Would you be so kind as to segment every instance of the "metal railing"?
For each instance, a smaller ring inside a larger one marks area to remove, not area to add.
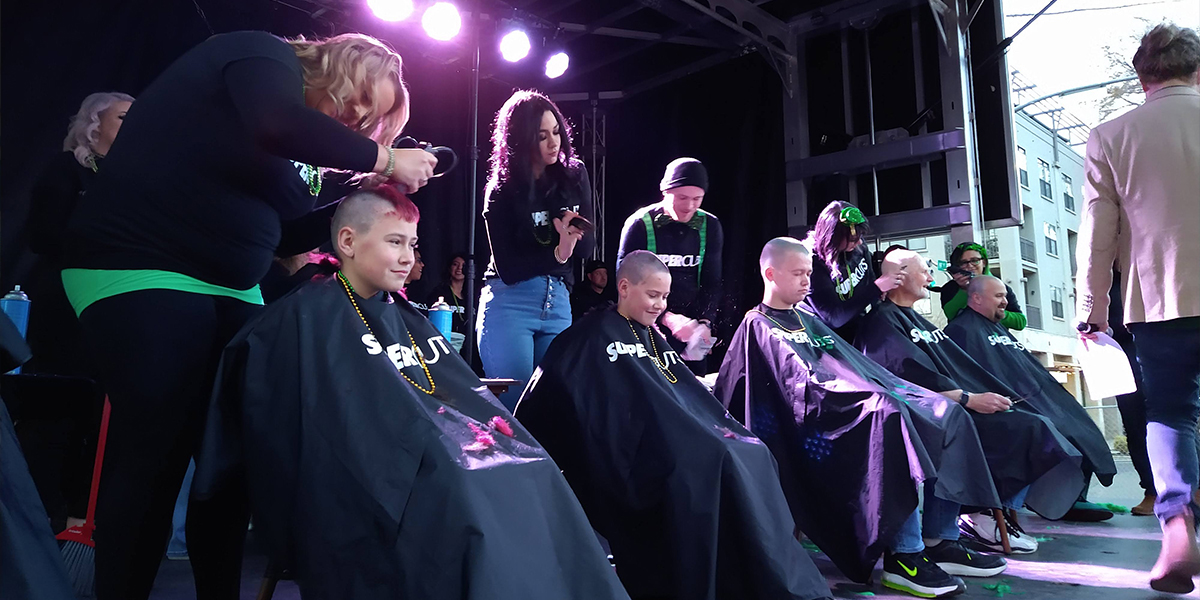
[[[1022,260],[1032,263],[1037,263],[1037,256],[1036,247],[1033,241],[1022,237],[1020,240],[1020,251]]]

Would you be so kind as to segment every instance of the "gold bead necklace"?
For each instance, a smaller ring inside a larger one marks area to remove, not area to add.
[[[406,327],[406,332],[412,345],[411,347],[424,373],[430,384],[429,390],[423,387],[404,373],[402,369],[397,369],[404,379],[418,389],[427,394],[433,395],[436,389],[436,384],[433,379],[421,352],[411,334]],[[371,335],[375,336],[373,330],[365,318],[354,296],[353,288],[341,271],[338,271],[337,278],[342,285],[356,312]]]

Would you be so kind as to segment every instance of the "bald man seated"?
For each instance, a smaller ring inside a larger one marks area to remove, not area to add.
[[[1049,419],[1056,427],[1082,454],[1084,479],[1088,482],[1093,474],[1105,486],[1111,485],[1116,469],[1109,447],[1102,433],[1081,405],[1001,322],[1006,316],[1007,286],[997,277],[982,275],[974,278],[967,289],[967,309],[960,312],[945,328],[946,334],[985,369],[1017,391],[1028,392],[1023,402],[1026,408]],[[1101,506],[1086,502],[1086,490],[1064,518],[1068,520],[1100,521],[1112,518],[1114,514]]]
[[[904,284],[888,292],[883,303],[866,315],[854,342],[862,352],[901,378],[939,393],[965,406],[972,415],[986,454],[990,471],[1005,507],[1016,510],[1026,506],[1049,520],[1061,518],[1073,505],[1083,487],[1080,453],[1049,420],[1029,409],[1022,394],[981,366],[942,331],[912,308],[917,301],[928,298],[928,286],[933,280],[926,260],[915,252],[898,248],[884,257],[883,274],[907,273]],[[964,516],[959,525],[966,537],[990,548],[1000,549],[1000,526],[988,512]],[[1037,542],[1012,522],[1007,528],[1014,553],[1036,552]],[[1027,395],[1036,391],[1022,389]]]
[[[654,254],[640,249],[626,255],[617,272],[618,306],[590,312],[556,337],[518,404],[515,415],[549,451],[577,495],[595,529],[610,542],[617,573],[632,598],[692,600],[795,600],[830,597],[828,585],[793,534],[795,526],[780,485],[771,451],[729,415],[675,353],[654,324],[667,305],[673,279],[667,266]]]
[[[969,551],[959,541],[958,517],[961,505],[1000,507],[1000,502],[974,425],[965,408],[939,394],[905,382],[861,354],[812,314],[798,307],[808,293],[813,261],[806,247],[794,238],[777,238],[765,244],[759,259],[764,288],[763,302],[746,314],[724,359],[716,385],[716,396],[771,448],[779,464],[781,482],[796,521],[804,533],[853,581],[868,582],[881,553],[884,557],[882,581],[884,586],[921,597],[939,597],[958,593],[964,584],[955,575],[988,577],[1006,570],[1005,559]],[[917,510],[920,487],[925,489],[924,519]]]

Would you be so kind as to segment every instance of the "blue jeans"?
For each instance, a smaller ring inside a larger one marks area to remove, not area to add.
[[[924,514],[922,518],[920,509],[915,509],[902,525],[890,548],[893,553],[916,553],[925,550],[923,538],[950,540],[957,540],[959,536],[958,521],[960,505],[936,497],[933,493],[933,482],[927,482],[924,487]]]
[[[176,500],[172,520],[172,533],[167,550],[167,554],[173,556],[184,556],[188,554],[187,550],[185,530],[186,516],[189,496],[195,469],[194,459],[189,464],[179,493]]]
[[[1133,335],[1146,398],[1147,448],[1157,492],[1156,515],[1164,522],[1189,510],[1197,511],[1191,497],[1200,479],[1200,469],[1195,448],[1197,421],[1200,414],[1200,316],[1161,322],[1129,324],[1128,328]]]
[[[539,276],[508,286],[499,279],[490,279],[482,290],[479,313],[476,326],[482,363],[487,377],[516,379],[527,383],[554,338],[571,324],[571,309],[568,290],[560,277]],[[523,391],[523,387],[512,387],[498,398],[510,411],[514,409]]]

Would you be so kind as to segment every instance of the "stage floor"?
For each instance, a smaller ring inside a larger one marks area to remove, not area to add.
[[[1022,524],[1028,532],[1041,540],[1038,553],[1009,558],[1010,569],[999,576],[987,579],[965,578],[968,592],[956,598],[971,599],[1009,598],[1013,600],[1051,599],[1072,600],[1125,600],[1182,597],[1158,594],[1148,588],[1148,572],[1156,559],[1159,549],[1160,532],[1156,518],[1119,515],[1104,523],[1048,522],[1028,513],[1022,513]],[[880,575],[877,570],[874,586],[862,586],[848,582],[821,553],[813,553],[813,559],[827,578],[835,596],[841,598],[909,599],[913,597],[887,590],[877,583]],[[194,598],[190,565],[187,561],[164,561],[151,600],[181,600]],[[1128,506],[1140,501],[1142,495],[1130,462],[1118,456],[1119,473],[1111,488],[1094,487],[1090,495],[1092,500]],[[242,600],[253,600],[257,597],[261,576],[265,569],[265,559],[255,548],[252,538],[247,549],[242,594]],[[274,595],[275,600],[299,600],[298,590],[291,581],[281,581]],[[1183,597],[1200,598],[1200,590]]]

